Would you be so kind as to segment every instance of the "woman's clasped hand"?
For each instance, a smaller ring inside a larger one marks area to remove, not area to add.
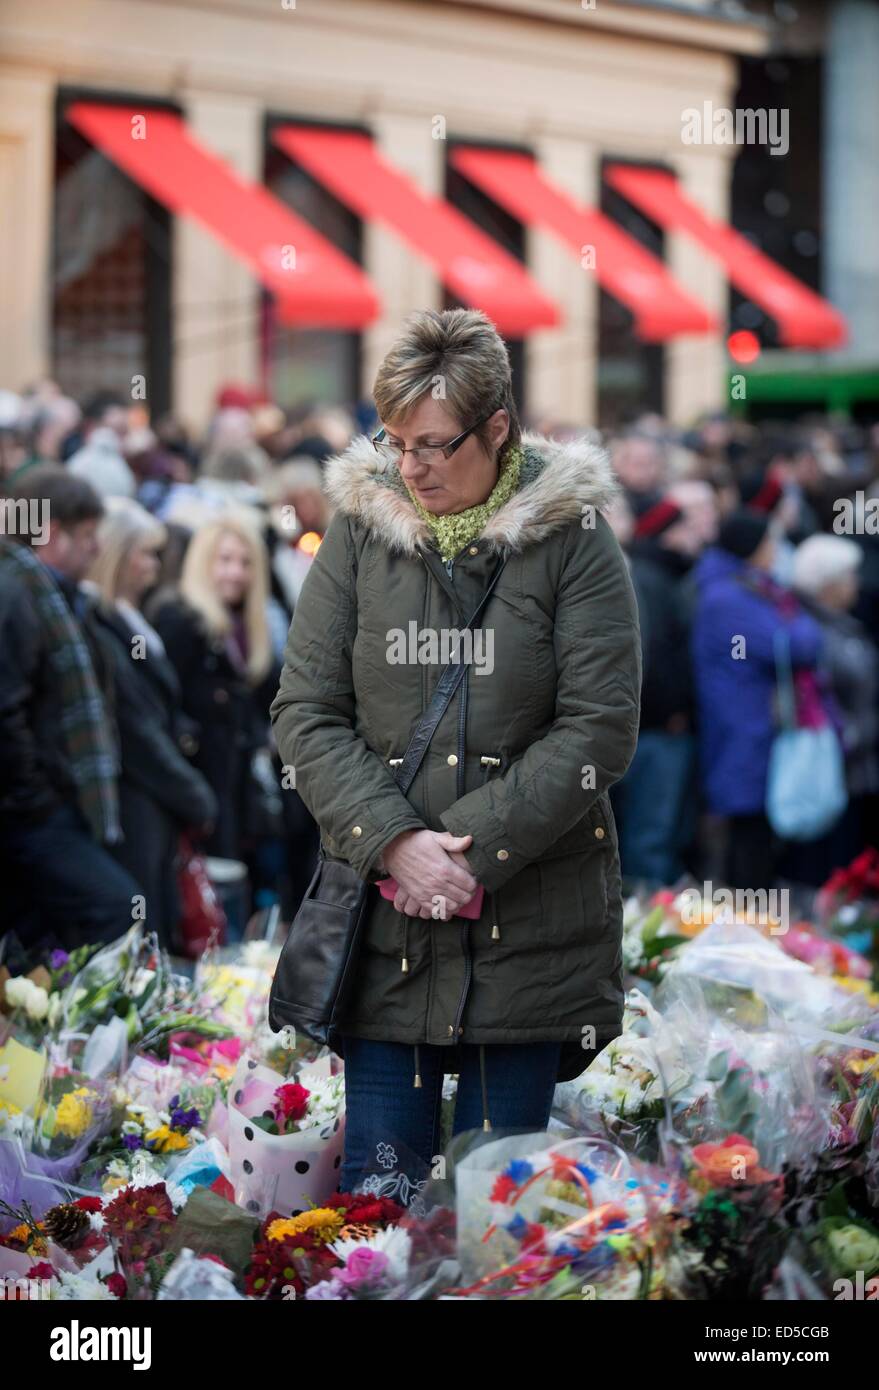
[[[382,857],[383,867],[396,881],[399,886],[393,905],[399,912],[415,917],[447,920],[476,893],[478,882],[469,869],[463,852],[472,844],[472,835],[461,836],[425,829],[404,831],[385,847]]]

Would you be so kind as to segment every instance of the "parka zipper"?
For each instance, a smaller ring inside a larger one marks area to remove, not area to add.
[[[456,787],[458,800],[465,794],[465,746],[467,693],[469,672],[465,669],[459,691],[458,754]],[[466,1002],[472,976],[472,958],[470,950],[469,919],[462,919],[460,929],[460,942],[465,961],[465,972],[463,986],[452,1028],[453,1037],[457,1039],[462,1031],[460,1022]],[[456,560],[469,546],[469,542],[451,559],[442,563],[449,577],[453,579],[453,570]]]

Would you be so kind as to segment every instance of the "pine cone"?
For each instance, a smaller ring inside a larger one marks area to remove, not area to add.
[[[89,1213],[72,1204],[60,1204],[50,1208],[43,1218],[46,1234],[59,1245],[70,1250],[74,1249],[83,1241],[90,1229]]]

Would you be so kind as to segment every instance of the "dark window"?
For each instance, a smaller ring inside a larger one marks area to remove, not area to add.
[[[664,413],[664,353],[662,345],[643,342],[633,331],[634,316],[628,308],[604,290],[599,288],[599,327],[597,395],[599,428],[610,429],[629,422],[644,412]],[[638,211],[602,178],[600,210],[661,261],[664,255],[664,238],[660,228]],[[608,158],[605,163],[622,162]]]
[[[820,290],[821,190],[820,172],[821,70],[818,58],[781,56],[770,59],[746,58],[740,59],[740,83],[734,103],[734,109],[770,111],[783,108],[789,112],[790,148],[784,157],[772,154],[769,144],[743,144],[737,153],[733,170],[731,196],[733,226],[757,245],[767,255],[812,289]],[[755,333],[764,347],[780,347],[776,321],[735,289],[730,288],[730,331],[748,329]]]
[[[518,260],[525,263],[525,227],[447,162],[446,171],[445,196],[447,201]],[[525,362],[524,339],[505,339],[511,362],[514,398],[520,417],[524,411],[525,389]],[[444,308],[465,307],[450,292],[444,291]]]
[[[269,294],[263,294],[262,349],[266,385],[274,400],[287,409],[314,403],[352,406],[359,400],[360,356],[360,334],[338,329],[303,329],[279,323],[275,303]],[[265,145],[265,182],[270,191],[313,226],[321,235],[358,264],[362,264],[362,228],[360,219],[270,140],[271,126],[282,121],[268,123]]]
[[[52,305],[52,374],[65,392],[80,400],[105,387],[129,397],[134,376],[145,376],[147,404],[154,418],[171,408],[171,374],[170,306],[171,264],[170,218],[167,212],[66,122],[63,111],[73,96],[66,92],[59,100],[56,126],[51,283]]]

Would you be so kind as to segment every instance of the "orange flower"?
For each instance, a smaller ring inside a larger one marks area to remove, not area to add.
[[[759,1166],[759,1153],[748,1138],[739,1134],[732,1134],[720,1143],[704,1143],[693,1147],[693,1158],[701,1174],[713,1187],[724,1187],[748,1186],[775,1180],[775,1176]]]

